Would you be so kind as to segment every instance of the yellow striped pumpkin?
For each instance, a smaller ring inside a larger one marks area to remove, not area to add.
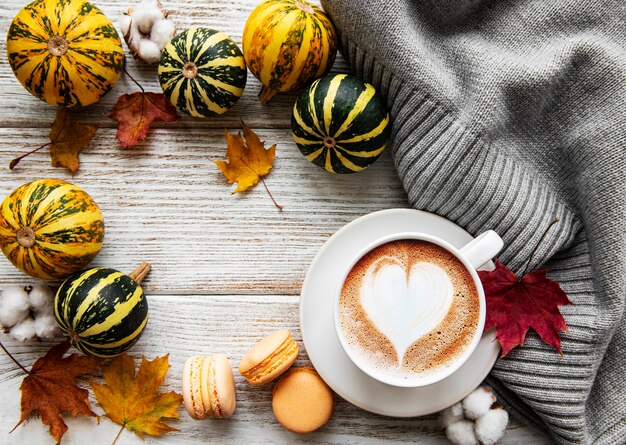
[[[302,0],[268,0],[256,7],[247,20],[243,35],[243,51],[246,63],[253,74],[263,85],[259,98],[264,103],[269,101],[276,93],[296,90],[304,87],[313,80],[326,74],[334,64],[337,48],[336,32],[332,23],[321,9]]]
[[[110,268],[93,268],[70,276],[61,286],[57,292],[54,303],[54,315],[58,325],[70,338],[75,347],[86,354],[102,357],[111,357],[125,352],[137,342],[147,324],[148,316],[148,303],[141,286],[126,274]]]
[[[243,56],[239,48],[225,33],[209,28],[192,28],[173,37],[163,50],[158,69],[160,85],[169,101],[180,110],[196,117],[209,117],[222,114],[232,107],[243,93],[247,78],[247,72]]]
[[[20,270],[36,278],[45,279],[53,279],[64,278],[82,269],[99,253],[104,237],[104,222],[100,209],[90,196],[80,188],[65,181],[53,179],[41,179],[20,186],[4,199],[0,207],[0,247],[7,258]]]
[[[96,102],[113,87],[120,75],[124,64],[124,53],[119,36],[114,26],[102,12],[90,2],[83,0],[35,0],[20,11],[13,20],[7,33],[7,55],[15,76],[30,93],[54,106],[71,107],[86,106]]]
[[[391,131],[389,114],[383,102],[379,99],[373,86],[353,76],[340,74],[326,76],[317,80],[300,95],[294,106],[291,125],[294,140],[302,153],[308,160],[332,173],[353,173],[365,169],[377,159],[386,147]]]

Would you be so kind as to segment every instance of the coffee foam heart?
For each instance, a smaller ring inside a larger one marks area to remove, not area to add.
[[[448,274],[437,265],[430,262],[418,262],[408,268],[394,256],[382,256],[371,264],[361,282],[360,296],[362,305],[370,321],[394,345],[398,357],[403,357],[408,348],[417,340],[440,324],[448,312],[453,301],[454,287]]]
[[[350,271],[342,289],[339,310],[340,323],[346,339],[352,348],[374,367],[393,374],[412,375],[433,371],[448,365],[470,345],[478,322],[479,314],[478,292],[469,271],[454,255],[441,247],[429,242],[413,240],[400,240],[381,245],[364,255]]]

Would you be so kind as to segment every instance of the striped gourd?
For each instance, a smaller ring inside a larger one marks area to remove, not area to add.
[[[75,347],[86,354],[102,357],[111,357],[125,352],[137,342],[147,324],[148,316],[148,303],[141,286],[126,274],[109,268],[93,268],[70,276],[59,288],[54,301],[54,314],[57,324],[70,338]]]
[[[243,93],[246,84],[247,72],[242,53],[234,42],[224,33],[208,28],[192,28],[175,36],[164,48],[158,69],[159,80],[162,88],[169,101],[179,109],[195,117],[209,117],[222,114],[232,107]]]
[[[321,9],[302,0],[269,0],[258,5],[248,18],[243,33],[243,50],[246,63],[254,75],[263,85],[259,97],[262,102],[268,102],[276,93],[295,90],[305,87],[313,80],[326,74],[334,64],[337,48],[337,40],[335,28],[326,15]]]
[[[104,222],[100,209],[90,196],[80,188],[65,181],[53,179],[41,179],[20,186],[4,199],[0,207],[0,247],[5,255],[17,268],[34,277],[44,279],[53,279],[64,278],[82,269],[99,253],[104,237]]]
[[[83,0],[37,0],[24,7],[15,17],[7,33],[7,53],[10,64],[16,77],[30,93],[54,106],[71,107],[86,106],[96,102],[113,87],[120,75],[124,64],[124,54],[120,39],[114,26],[100,10],[90,2]]]
[[[385,149],[390,134],[389,115],[383,103],[379,99],[373,86],[353,76],[342,74],[333,76],[327,76],[316,81],[300,95],[294,106],[291,124],[294,140],[302,153],[308,160],[332,173],[351,173],[361,171],[373,163]]]

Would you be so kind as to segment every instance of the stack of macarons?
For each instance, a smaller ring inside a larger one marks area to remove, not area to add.
[[[334,407],[334,394],[313,368],[294,368],[285,373],[291,366],[299,355],[299,347],[288,330],[279,330],[272,333],[254,345],[251,349],[242,359],[239,366],[239,371],[251,385],[261,385],[271,382],[284,373],[284,375],[273,388],[272,397],[272,407],[276,418],[287,430],[302,434],[311,432],[323,426],[331,417]]]
[[[272,390],[272,408],[277,420],[289,431],[303,434],[311,432],[323,426],[331,417],[334,407],[335,397],[333,392],[325,383],[313,368],[299,368],[289,369],[298,357],[299,347],[288,330],[279,330],[272,333],[254,345],[242,359],[239,365],[239,373],[252,385],[262,385],[270,382],[283,375]],[[236,394],[233,373],[228,359],[223,354],[214,354],[208,357],[199,355],[188,358],[183,368],[182,387],[183,397],[186,408],[191,417],[198,420],[209,418],[225,418],[234,414],[236,407]]]

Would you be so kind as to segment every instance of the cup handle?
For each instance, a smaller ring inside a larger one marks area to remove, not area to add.
[[[480,235],[459,250],[465,256],[475,269],[479,268],[489,261],[500,252],[504,245],[503,241],[497,233],[492,230],[488,230]]]

